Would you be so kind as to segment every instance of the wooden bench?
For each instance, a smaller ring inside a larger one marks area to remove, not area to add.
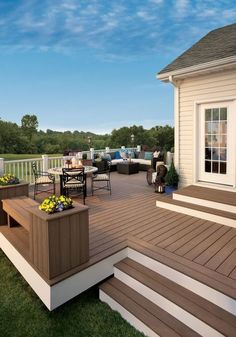
[[[13,226],[17,223],[24,227],[28,232],[32,223],[32,217],[31,213],[29,213],[28,209],[33,206],[37,206],[39,205],[36,201],[25,196],[20,196],[20,197],[2,200],[3,208],[3,209],[7,214],[7,223],[9,227]]]

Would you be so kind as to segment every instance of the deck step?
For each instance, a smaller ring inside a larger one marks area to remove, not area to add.
[[[116,278],[112,278],[100,286],[100,299],[105,302],[114,310],[118,311],[124,319],[125,319],[138,330],[151,337],[163,336],[179,337],[181,336],[186,337],[196,337],[200,335],[187,326],[182,323],[155,304]]]
[[[236,213],[236,194],[235,192],[220,190],[209,188],[193,185],[191,185],[176,191],[173,194],[173,199],[176,200],[190,203],[202,206],[218,209],[222,209],[227,212]]]
[[[200,296],[204,297],[208,301],[222,308],[228,312],[236,316],[236,282],[227,277],[194,262],[159,247],[153,245],[135,237],[130,236],[128,243],[128,257],[133,260],[139,263],[169,279]]]
[[[197,217],[206,220],[214,222],[236,228],[236,213],[229,212],[218,209],[213,208],[194,204],[169,198],[170,197],[162,197],[156,201],[156,206],[162,208],[177,212],[188,215]]]
[[[115,265],[114,272],[115,277],[122,282],[144,296],[150,301],[157,305],[183,323],[201,335],[216,337],[217,336],[236,336],[236,316],[231,314],[200,296],[183,287],[154,271],[129,258],[128,257]]]

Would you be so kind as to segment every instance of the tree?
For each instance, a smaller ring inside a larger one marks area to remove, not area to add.
[[[38,120],[36,115],[32,115],[26,114],[28,115],[24,115],[21,120],[21,126],[22,130],[27,137],[28,137],[30,141],[32,141],[33,133],[34,135],[37,131],[38,125]]]

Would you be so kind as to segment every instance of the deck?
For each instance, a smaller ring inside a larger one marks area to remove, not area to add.
[[[113,171],[111,175],[112,183],[112,195],[104,191],[98,191],[94,196],[90,195],[88,182],[88,195],[86,203],[89,207],[90,257],[89,261],[73,270],[47,282],[52,285],[73,274],[87,268],[127,247],[128,243],[134,248],[152,251],[161,255],[163,259],[163,263],[167,263],[171,258],[173,266],[182,272],[196,274],[198,279],[210,285],[235,298],[236,288],[236,229],[205,220],[156,207],[156,198],[162,198],[162,195],[154,193],[154,189],[146,183],[146,172],[127,176]],[[11,228],[11,234],[7,227],[1,225],[0,229],[27,260],[28,245],[27,233],[22,227]],[[46,196],[42,194],[37,197],[38,202]]]
[[[85,203],[89,206],[90,252],[90,261],[73,271],[77,272],[106,258],[126,247],[129,241],[133,248],[137,245],[157,251],[167,259],[171,257],[184,268],[189,267],[202,278],[210,277],[213,283],[218,282],[226,286],[231,296],[235,297],[236,287],[235,283],[236,277],[236,229],[208,221],[170,211],[156,207],[156,200],[163,196],[155,193],[153,187],[147,185],[145,172],[128,176],[113,172],[111,176],[112,182],[112,195],[104,191],[99,191],[93,196],[88,196]],[[7,227],[2,226],[0,230],[14,242],[14,235],[22,237],[17,249],[24,255],[26,254],[26,231],[17,226],[10,238]],[[55,284],[62,279],[54,278],[49,284]],[[37,200],[42,199],[46,196],[42,194]],[[64,278],[70,275],[65,273]]]

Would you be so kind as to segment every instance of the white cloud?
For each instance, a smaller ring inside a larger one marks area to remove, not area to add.
[[[32,48],[41,51],[56,50],[60,52],[75,52],[85,48],[90,48],[101,57],[107,59],[118,58],[122,59],[133,58],[139,55],[171,53],[176,55],[197,40],[199,33],[204,33],[222,25],[233,23],[236,19],[236,11],[234,3],[209,0],[203,1],[175,0],[148,0],[145,6],[139,2],[122,0],[116,1],[105,0],[101,1],[97,0],[82,1],[76,0],[43,0],[39,1],[27,0],[18,5],[14,5],[7,13],[0,12],[0,26],[1,50],[9,48],[9,50],[23,49],[28,50]],[[206,20],[209,16],[212,20]],[[180,42],[180,37],[184,37]]]

